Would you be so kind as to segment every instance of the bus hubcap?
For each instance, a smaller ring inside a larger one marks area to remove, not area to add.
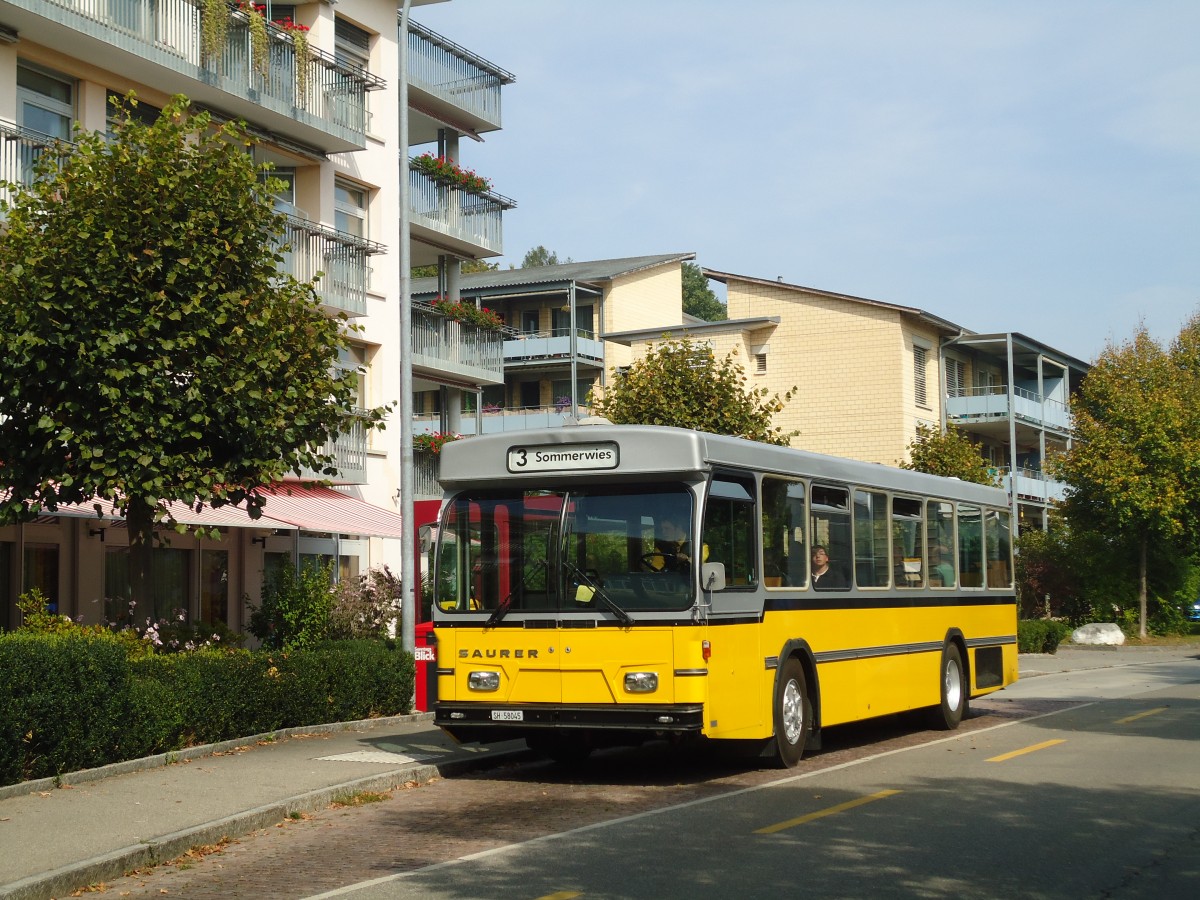
[[[798,742],[802,733],[804,721],[803,699],[798,686],[795,681],[789,681],[783,691],[781,714],[783,727],[788,743],[793,744]]]
[[[946,665],[944,690],[947,706],[951,709],[957,709],[961,701],[962,682],[960,673],[958,668],[952,661],[948,661]]]

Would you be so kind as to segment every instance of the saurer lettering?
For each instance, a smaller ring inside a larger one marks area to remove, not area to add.
[[[492,648],[487,650],[475,649],[459,649],[458,656],[462,659],[478,659],[487,658],[492,659],[496,658],[505,659],[514,658],[519,659],[523,658],[534,659],[538,657],[538,649],[498,649]]]

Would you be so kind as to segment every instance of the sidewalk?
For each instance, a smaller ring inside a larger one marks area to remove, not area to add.
[[[120,876],[131,869],[171,860],[194,846],[210,844],[276,824],[293,813],[323,810],[332,800],[365,791],[386,791],[410,782],[420,783],[498,762],[526,751],[524,742],[459,746],[432,724],[428,714],[299,729],[108,766],[52,779],[0,787],[0,899],[65,897],[75,889]]]
[[[114,765],[52,779],[0,787],[0,898],[59,898],[89,884],[112,879],[132,869],[173,859],[192,848],[276,824],[294,813],[324,809],[334,799],[365,791],[386,791],[409,782],[419,783],[500,762],[524,752],[523,741],[486,746],[458,745],[432,724],[430,713],[411,716],[300,729]],[[1053,655],[1020,655],[1021,680],[1084,669],[1169,662],[1200,657],[1200,648],[1123,646],[1097,648],[1066,646]]]

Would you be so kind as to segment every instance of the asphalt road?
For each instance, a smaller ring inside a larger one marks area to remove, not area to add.
[[[340,809],[264,831],[213,853],[108,885],[117,896],[405,898],[541,898],[876,897],[1192,898],[1200,895],[1200,754],[1200,659],[1130,666],[1038,672],[1036,659],[1019,683],[975,705],[975,714],[954,734],[929,732],[905,717],[828,732],[824,748],[790,774],[658,747],[603,753],[578,770],[537,762],[440,782],[352,809]]]

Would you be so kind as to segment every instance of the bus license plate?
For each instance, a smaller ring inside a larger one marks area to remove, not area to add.
[[[491,710],[491,719],[494,721],[523,721],[523,711],[519,710]]]

